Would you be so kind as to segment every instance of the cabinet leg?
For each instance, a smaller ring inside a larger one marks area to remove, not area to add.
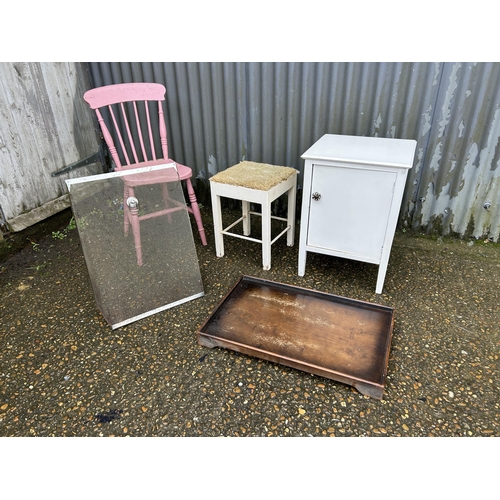
[[[302,277],[305,273],[306,261],[306,251],[304,251],[299,249],[298,266],[298,275]]]
[[[384,283],[388,264],[388,262],[387,262],[379,264],[379,269],[377,277],[376,288],[376,289],[375,293],[380,294],[382,293]]]

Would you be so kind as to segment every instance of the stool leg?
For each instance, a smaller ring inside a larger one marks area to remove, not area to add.
[[[214,189],[212,187],[211,194],[212,209],[213,215],[214,230],[216,253],[216,257],[222,257],[224,254],[224,247],[222,229],[223,231],[222,223],[222,219],[220,197],[214,193]]]
[[[288,209],[287,216],[287,223],[290,227],[290,228],[287,234],[287,246],[294,246],[295,226],[295,222],[296,200],[296,183],[288,192],[287,209]]]
[[[248,237],[251,233],[250,211],[250,202],[242,200],[242,204],[243,226],[243,234]]]
[[[266,270],[270,270],[271,266],[271,201],[266,201],[262,203],[262,247],[263,269]]]

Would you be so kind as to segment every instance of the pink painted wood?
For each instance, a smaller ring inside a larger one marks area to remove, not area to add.
[[[154,83],[129,83],[105,86],[89,90],[84,95],[84,99],[96,113],[99,124],[117,171],[142,167],[173,163],[168,154],[167,133],[162,103],[165,99],[166,88],[162,85]],[[131,225],[134,237],[138,266],[143,264],[140,234],[140,221],[155,216],[170,216],[172,212],[183,208],[175,205],[169,198],[165,183],[181,180],[186,184],[190,206],[186,209],[194,216],[202,243],[205,247],[207,242],[199,208],[191,180],[192,169],[176,162],[178,177],[169,169],[124,177],[124,230],[126,235]],[[140,216],[134,207],[130,208],[125,201],[134,195],[134,187],[143,185],[164,183],[163,195],[166,208],[157,212]],[[150,112],[150,102],[157,110],[161,151],[161,155],[157,154]],[[109,130],[103,118],[100,108],[105,108],[109,113],[112,125],[112,131]],[[128,113],[126,103],[131,103]],[[137,130],[138,134],[133,134],[131,130]],[[113,133],[117,140],[117,145],[113,139]]]

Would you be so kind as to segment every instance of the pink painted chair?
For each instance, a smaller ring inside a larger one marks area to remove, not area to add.
[[[115,164],[115,171],[173,163],[168,154],[166,126],[162,106],[166,90],[163,85],[154,83],[128,83],[104,86],[87,91],[84,95],[84,99],[96,113],[104,138]],[[145,174],[124,176],[124,231],[127,235],[130,226],[133,232],[138,266],[143,264],[140,234],[140,221],[150,217],[169,215],[185,207],[172,207],[173,203],[169,202],[167,183],[172,182],[184,181],[186,185],[190,204],[187,209],[194,216],[203,246],[207,245],[205,233],[195,193],[191,183],[192,169],[175,162],[178,175],[171,169],[156,170]],[[138,208],[135,204],[134,187],[155,184],[163,184],[162,189],[166,208],[153,213],[138,215]],[[158,113],[159,142],[161,146],[161,154],[156,154],[155,145],[154,128],[150,113]],[[109,130],[99,109],[106,107],[109,111],[111,125]],[[119,144],[114,145],[113,134]]]

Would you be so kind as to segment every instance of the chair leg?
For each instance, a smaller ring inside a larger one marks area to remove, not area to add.
[[[162,191],[162,195],[165,208],[168,209],[171,207],[170,198],[168,190],[168,185],[165,183],[164,185],[163,183],[161,187]],[[172,217],[171,213],[167,213],[167,219],[170,224],[172,221]]]
[[[123,204],[124,216],[124,235],[127,236],[128,234],[130,222],[129,217],[130,217],[130,213],[129,208],[126,202],[128,197],[129,197],[129,194],[127,186],[124,186]]]
[[[137,263],[138,267],[143,265],[142,254],[142,248],[140,232],[140,223],[138,213],[139,207],[135,205],[129,206],[127,202],[128,198],[124,202],[124,208],[127,207],[128,213],[127,219],[128,219],[131,226],[134,239],[134,243],[136,252]],[[134,197],[134,191],[131,187],[128,192],[129,197]]]
[[[134,239],[135,248],[136,252],[137,263],[138,267],[143,265],[142,256],[142,249],[140,233],[140,227],[137,213],[137,209],[131,209],[131,222]]]
[[[190,203],[200,236],[203,246],[207,246],[207,242],[204,228],[202,223],[201,214],[199,208],[194,190],[191,181],[188,177],[186,180],[187,189]]]

